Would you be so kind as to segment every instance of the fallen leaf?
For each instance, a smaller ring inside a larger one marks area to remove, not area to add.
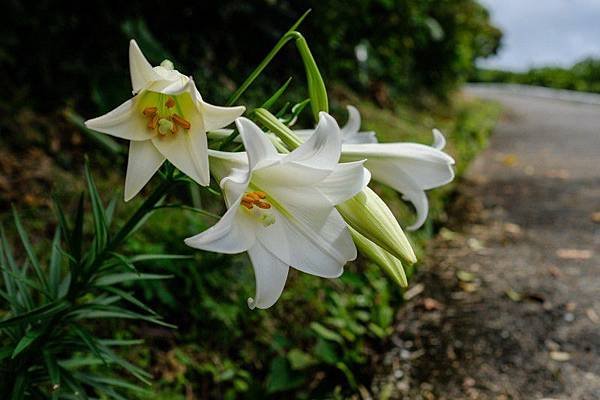
[[[514,154],[506,154],[502,159],[502,163],[507,166],[511,167],[516,165],[518,162],[518,157]]]
[[[522,230],[519,225],[512,223],[505,223],[504,225],[504,229],[506,232],[511,234],[515,236],[520,236],[522,232]]]
[[[562,180],[568,179],[570,175],[568,171],[564,169],[560,169],[556,170],[551,170],[546,173],[545,176],[549,178],[553,178],[564,179]]]
[[[591,218],[592,222],[596,223],[600,223],[600,211],[596,212],[594,212],[591,214]]]
[[[409,300],[417,296],[424,291],[424,287],[425,288],[423,284],[420,283],[415,285],[406,291],[403,296],[405,300]]]
[[[505,293],[509,299],[515,302],[518,302],[522,300],[522,295],[511,288],[511,289],[506,290]]]
[[[560,278],[562,275],[562,273],[558,267],[551,265],[553,266],[549,266],[548,269],[549,274],[555,278]]]
[[[557,249],[556,253],[558,257],[564,259],[583,260],[591,258],[593,254],[592,250],[578,249]]]
[[[550,358],[555,361],[561,362],[565,362],[570,360],[571,357],[569,353],[565,352],[557,351],[552,351],[548,354],[550,354]]]
[[[484,247],[481,242],[478,239],[474,238],[469,238],[467,241],[468,246],[473,250],[476,251],[484,249]]]
[[[424,298],[423,303],[424,307],[427,311],[438,310],[442,309],[443,307],[442,303],[432,298]]]
[[[463,282],[473,282],[476,278],[475,274],[472,273],[467,271],[460,270],[456,272],[456,275],[459,280]]]
[[[596,324],[600,323],[600,317],[593,308],[589,308],[587,309],[586,310],[586,314],[587,316],[592,322]]]

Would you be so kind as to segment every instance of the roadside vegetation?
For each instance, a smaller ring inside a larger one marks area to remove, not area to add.
[[[110,193],[122,181],[126,160],[124,143],[101,142],[80,126],[82,119],[111,110],[129,90],[126,47],[128,39],[135,38],[154,63],[168,58],[192,72],[197,84],[219,104],[237,87],[287,28],[309,5],[315,8],[301,27],[329,85],[332,112],[340,122],[346,119],[345,105],[354,105],[362,112],[363,129],[376,131],[380,141],[412,141],[431,145],[433,127],[442,130],[448,139],[447,151],[456,159],[457,180],[473,158],[485,145],[501,109],[496,104],[464,97],[455,91],[473,71],[475,59],[492,54],[497,49],[501,32],[490,24],[488,14],[476,1],[361,0],[350,8],[334,0],[302,2],[302,8],[292,1],[242,5],[234,1],[206,2],[180,12],[174,22],[172,13],[147,13],[158,4],[134,1],[121,4],[118,11],[101,0],[85,3],[94,13],[84,13],[79,9],[52,7],[44,1],[28,8],[11,2],[8,12],[15,15],[16,27],[0,36],[0,62],[14,73],[4,74],[0,83],[7,88],[0,102],[0,192],[1,220],[17,250],[16,259],[25,259],[11,222],[10,205],[16,205],[37,252],[48,254],[56,226],[49,193],[54,192],[65,210],[76,210],[79,193],[85,189],[83,163],[87,154],[99,193]],[[170,279],[132,281],[126,289],[178,329],[144,322],[104,319],[86,321],[86,329],[99,337],[132,344],[115,350],[119,356],[148,372],[155,398],[172,400],[215,398],[344,398],[369,384],[373,371],[393,329],[396,311],[403,303],[403,292],[374,265],[361,259],[349,266],[340,279],[326,280],[292,272],[281,301],[268,311],[248,310],[246,300],[254,291],[254,277],[245,255],[233,256],[191,251],[179,240],[191,232],[199,232],[215,223],[215,219],[189,211],[165,214],[158,210],[126,244],[124,254],[178,254],[193,257],[188,259],[142,261],[135,266],[145,273],[173,275]],[[250,104],[266,97],[292,76],[289,93],[302,101],[302,66],[275,62],[246,101]],[[446,219],[445,207],[453,194],[453,184],[429,193],[430,218],[422,229],[410,235],[419,257],[425,257],[425,243]],[[414,210],[391,189],[375,187],[405,227],[414,221]],[[210,189],[195,194],[183,189],[170,200],[187,200],[200,204],[214,203]],[[117,207],[113,223],[117,225],[143,201],[139,198]],[[146,393],[132,390],[127,398],[148,398]],[[0,332],[0,346],[9,340]],[[123,194],[113,193],[119,202]],[[0,317],[7,310],[0,305]]]

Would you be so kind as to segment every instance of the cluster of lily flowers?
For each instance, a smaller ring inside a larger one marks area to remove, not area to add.
[[[344,265],[357,257],[357,249],[380,266],[396,281],[403,286],[407,285],[402,262],[415,263],[416,258],[408,240],[387,205],[367,186],[371,179],[382,183],[401,193],[416,209],[418,221],[408,229],[417,229],[426,221],[428,206],[425,191],[445,184],[453,179],[453,159],[442,151],[446,141],[439,131],[433,130],[434,141],[432,146],[413,143],[378,143],[375,132],[360,132],[361,121],[358,109],[348,106],[349,119],[343,128],[326,112],[319,112],[316,129],[293,130],[266,111],[251,114],[261,125],[271,128],[266,132],[250,119],[242,117],[246,107],[220,107],[205,102],[196,87],[193,79],[178,72],[168,59],[154,67],[147,61],[135,41],[130,42],[129,56],[133,97],[109,113],[85,122],[88,128],[130,141],[124,196],[126,202],[136,196],[166,160],[199,185],[209,186],[211,174],[219,183],[228,209],[214,226],[184,241],[188,246],[202,250],[230,254],[247,252],[253,266],[256,280],[256,295],[247,301],[250,308],[268,308],[275,303],[283,291],[290,267],[319,277],[334,278],[342,274]],[[229,152],[210,149],[208,138],[224,139],[233,132],[224,128],[234,123],[245,152]]]

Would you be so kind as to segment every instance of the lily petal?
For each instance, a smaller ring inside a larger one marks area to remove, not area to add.
[[[337,165],[333,172],[318,184],[317,187],[330,201],[332,205],[337,205],[353,197],[357,194],[361,192],[364,187],[370,182],[371,174],[363,165],[365,161],[354,161],[356,162],[341,163]]]
[[[135,40],[130,40],[129,54],[130,72],[133,91],[133,95],[146,87],[151,82],[161,80],[161,76],[154,70],[152,66],[145,57]]]
[[[191,247],[203,250],[228,254],[234,254],[246,251],[255,245],[255,239],[254,228],[255,222],[248,217],[245,213],[240,210],[241,197],[234,202],[228,210],[218,222],[210,228],[205,231],[184,240],[185,244]]]
[[[256,243],[248,252],[250,258],[254,269],[256,284],[256,297],[248,299],[248,306],[252,309],[256,308],[265,309],[270,307],[278,300],[282,293],[288,276],[289,266],[277,258],[264,247],[260,243]]]
[[[219,129],[231,124],[235,119],[239,117],[245,112],[245,106],[227,107],[216,106],[201,100],[200,107],[204,120],[204,126],[207,131]]]
[[[339,160],[341,148],[341,134],[339,128],[335,119],[325,112],[319,112],[319,122],[312,136],[305,142],[287,156],[285,158],[284,162],[298,162],[311,167],[315,168],[332,170]]]
[[[236,119],[236,125],[242,138],[248,156],[249,166],[250,170],[265,167],[279,161],[281,157],[277,152],[275,148],[263,131],[258,126],[248,119],[243,117]]]
[[[152,141],[158,150],[162,154],[176,167],[199,184],[206,187],[210,181],[207,151],[208,146],[206,136],[203,131],[191,128],[188,132],[181,132],[168,138],[154,137]]]
[[[342,146],[342,159],[347,161],[367,158],[365,168],[370,169],[374,180],[382,181],[385,176],[394,174],[398,171],[402,171],[407,175],[413,177],[421,189],[429,189],[443,185],[451,181],[455,175],[452,168],[454,160],[445,153],[429,146],[413,143],[380,143],[376,144],[350,144]],[[371,166],[373,160],[385,160],[385,168],[379,168],[376,174]],[[388,178],[393,179],[393,175]],[[401,191],[393,186],[396,190]]]
[[[161,153],[157,151],[155,147],[149,139],[145,141],[131,141],[129,150],[127,170],[125,182],[124,196],[124,200],[128,201],[138,194],[139,192],[151,178],[164,162],[165,158]]]
[[[272,208],[275,218],[275,223],[266,227],[259,227],[256,238],[272,253],[287,264],[301,271],[323,277],[338,277],[343,271],[343,265],[356,257],[356,249],[353,243],[346,224],[337,211],[331,205],[328,199],[315,188],[275,188],[267,189],[283,209]]]
[[[442,150],[445,146],[446,145],[446,141],[445,137],[440,130],[436,129],[433,129],[432,132],[434,137],[434,141],[433,142],[432,147],[438,150]]]
[[[93,130],[111,135],[116,137],[133,141],[149,140],[151,136],[148,131],[145,120],[139,115],[136,107],[137,96],[136,96],[122,104],[115,109],[102,116],[85,121],[86,127]]]
[[[412,170],[412,173],[407,173],[402,167],[398,168],[392,164],[396,161],[391,160],[377,159],[370,159],[365,163],[367,168],[372,172],[373,179],[391,187],[402,194],[404,198],[413,204],[417,213],[417,221],[406,229],[415,230],[421,227],[427,217],[428,211],[428,201],[423,187],[418,169]],[[452,180],[453,175],[453,171],[451,167],[447,165],[447,169],[441,169],[437,182],[444,182],[436,186],[440,186]],[[436,177],[429,177],[434,179]]]
[[[415,208],[417,216],[417,220],[411,225],[406,228],[407,230],[414,231],[420,228],[425,222],[427,218],[428,214],[428,200],[427,196],[425,192],[421,190],[405,190],[402,194],[403,199],[412,203]]]

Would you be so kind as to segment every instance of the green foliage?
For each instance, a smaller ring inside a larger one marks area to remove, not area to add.
[[[10,0],[2,10],[12,23],[0,26],[0,63],[6,72],[0,79],[0,86],[7,89],[0,104],[5,108],[23,104],[43,111],[72,106],[86,116],[113,109],[129,92],[126,45],[134,37],[154,64],[168,57],[187,74],[193,75],[202,93],[215,104],[223,103],[279,38],[306,9],[312,8],[311,16],[302,23],[302,30],[324,78],[329,82],[344,82],[355,90],[383,101],[388,90],[395,96],[429,91],[444,96],[470,73],[474,59],[492,54],[497,50],[501,32],[490,24],[488,12],[475,0],[355,0],[350,8],[344,0],[290,0],[245,2],[233,1],[205,1],[167,7],[158,0],[111,2],[96,0],[75,4],[63,1],[44,0],[26,4]],[[269,79],[263,79],[245,99],[250,102],[265,98],[292,74],[304,83],[303,65],[292,57],[285,57],[269,65]],[[368,56],[364,61],[358,60],[355,53],[358,45],[366,49]],[[284,55],[290,56],[295,49],[285,48]],[[295,88],[298,93],[304,84],[296,84]]]
[[[575,64],[572,68],[549,67],[537,68],[533,68],[526,72],[516,72],[487,69],[478,69],[470,79],[474,82],[485,82],[504,83],[523,84],[550,87],[551,88],[600,93],[600,60],[589,58]]]
[[[173,328],[122,285],[133,280],[148,280],[169,278],[164,275],[138,273],[134,264],[141,260],[169,258],[165,255],[128,257],[116,252],[120,237],[125,237],[126,223],[114,237],[109,232],[113,218],[114,201],[104,208],[87,164],[85,173],[91,210],[92,233],[88,241],[84,230],[85,204],[83,195],[70,222],[57,199],[55,207],[59,223],[48,251],[49,256],[44,265],[39,259],[17,212],[13,209],[14,225],[24,254],[15,252],[4,229],[0,227],[0,263],[2,288],[0,294],[0,393],[13,399],[85,399],[98,396],[109,399],[121,400],[132,395],[147,397],[151,393],[146,385],[150,383],[151,375],[118,354],[117,348],[142,343],[137,341],[100,337],[94,333],[103,320],[131,319]],[[132,383],[116,375],[119,370],[125,371],[140,381],[142,385]],[[155,204],[144,203],[146,210]]]

